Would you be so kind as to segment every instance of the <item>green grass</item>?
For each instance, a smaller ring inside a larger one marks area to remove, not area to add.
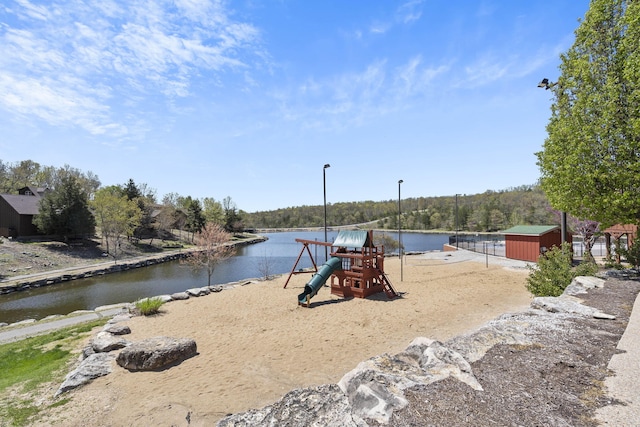
[[[160,311],[160,307],[163,305],[163,301],[157,297],[147,298],[135,302],[135,306],[140,313],[145,316],[156,314]]]
[[[71,352],[77,345],[94,327],[104,325],[106,319],[99,320],[63,329],[44,335],[29,338],[16,342],[0,345],[0,397],[0,418],[8,426],[20,426],[29,425],[29,420],[39,412],[42,408],[36,405],[29,395],[38,392],[38,387],[45,383],[56,382],[61,382],[66,374],[65,369],[72,357],[77,357]],[[63,405],[69,399],[62,399],[54,403],[50,407]],[[8,389],[21,396],[17,398],[8,397]]]

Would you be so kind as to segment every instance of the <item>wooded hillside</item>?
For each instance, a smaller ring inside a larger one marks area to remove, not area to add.
[[[458,229],[472,231],[495,231],[517,225],[533,225],[554,224],[558,221],[545,196],[539,186],[533,185],[513,188],[501,191],[488,191],[482,194],[468,195],[457,195]],[[402,228],[416,230],[431,230],[435,229],[456,230],[456,196],[445,196],[443,197],[426,197],[402,199],[400,204]],[[327,225],[335,226],[375,222],[372,227],[398,229],[398,200],[389,200],[380,202],[368,201],[327,204]],[[242,214],[245,227],[258,228],[277,228],[320,227],[324,226],[324,209],[323,205],[282,208],[276,210]]]

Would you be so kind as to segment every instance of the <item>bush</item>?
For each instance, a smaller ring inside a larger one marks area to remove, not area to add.
[[[141,314],[145,316],[156,314],[160,311],[160,307],[163,305],[163,301],[158,297],[151,298],[147,298],[140,300],[136,301],[135,304],[137,311]]]
[[[531,272],[527,280],[527,288],[534,296],[559,296],[570,283],[574,276],[572,269],[572,250],[571,245],[567,243],[563,243],[562,248],[554,247],[539,257],[537,266],[528,266]]]
[[[585,260],[576,267],[574,273],[574,277],[581,276],[593,276],[600,270],[594,259],[592,257]]]
[[[637,270],[640,269],[640,244],[634,244],[629,248],[623,249],[619,249],[621,254],[626,260],[630,264]]]

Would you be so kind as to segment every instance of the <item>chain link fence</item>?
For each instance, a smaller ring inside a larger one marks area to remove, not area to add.
[[[449,237],[449,245],[475,252],[504,257],[506,256],[506,251],[504,235],[500,234],[478,234],[476,235],[462,234],[457,235],[453,235]],[[600,236],[594,242],[591,252],[594,257],[600,257],[605,258],[607,255],[606,240],[604,236]],[[583,258],[585,251],[585,246],[582,238],[578,236],[573,236],[573,250],[575,258]],[[626,248],[626,237],[622,236],[620,243],[622,248]],[[615,254],[615,249],[612,244],[611,253]]]

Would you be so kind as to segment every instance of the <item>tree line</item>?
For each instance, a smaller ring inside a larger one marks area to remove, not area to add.
[[[191,240],[208,224],[216,224],[229,233],[243,229],[241,214],[230,196],[218,201],[210,197],[199,199],[174,193],[167,194],[158,202],[155,190],[145,184],[137,184],[131,179],[121,185],[102,186],[97,176],[91,172],[86,173],[66,165],[60,168],[44,166],[30,160],[8,163],[0,161],[0,194],[16,194],[20,188],[31,187],[43,189],[44,193],[39,203],[39,214],[35,216],[33,222],[42,234],[56,236],[62,240],[78,237],[93,236],[98,228],[109,254],[116,257],[123,239],[162,238],[172,236],[171,230],[177,229],[189,233]]]
[[[123,239],[158,238],[164,239],[172,236],[172,230],[182,230],[190,241],[209,224],[218,224],[227,232],[242,231],[246,229],[320,227],[324,226],[324,205],[303,206],[248,213],[239,209],[230,197],[218,201],[209,197],[200,199],[173,193],[165,194],[159,202],[155,190],[146,184],[137,184],[131,179],[122,185],[102,186],[97,176],[66,165],[60,168],[44,167],[30,160],[10,164],[0,161],[0,192],[15,193],[20,187],[33,186],[48,189],[41,202],[40,213],[33,221],[43,234],[60,236],[62,240],[74,237],[93,235],[97,228],[106,244],[108,254],[117,254]],[[492,232],[518,225],[557,224],[559,214],[550,205],[540,185],[527,185],[499,191],[487,191],[481,194],[402,199],[399,213],[397,200],[334,203],[327,206],[327,223],[331,226],[360,224],[364,227],[398,230],[398,219],[403,230],[435,230],[481,232]],[[580,233],[582,223],[576,222],[575,231]],[[597,224],[590,224],[591,229],[597,231]]]
[[[460,230],[483,232],[489,232],[508,228],[514,225],[540,225],[557,223],[556,214],[550,206],[539,185],[528,185],[500,191],[487,191],[481,194],[434,197],[407,198],[400,201],[400,225],[402,229],[421,230]],[[357,224],[366,224],[375,228],[398,229],[399,208],[397,199],[377,202],[372,201],[332,203],[327,205],[327,224],[333,226]],[[322,227],[324,223],[324,205],[294,207],[244,214],[244,220],[247,225],[256,228],[277,228]]]

